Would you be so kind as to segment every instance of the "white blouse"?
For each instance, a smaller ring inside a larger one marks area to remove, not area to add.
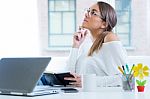
[[[90,39],[86,39],[78,50],[78,48],[72,48],[70,54],[67,64],[68,68],[71,72],[75,72],[79,74],[96,74],[97,76],[97,86],[116,86],[121,85],[121,81],[120,74],[119,70],[117,69],[119,65],[120,66],[125,65],[127,62],[127,55],[125,50],[122,45],[120,41],[114,41],[103,43],[103,44],[99,52],[96,53],[95,51],[92,56],[88,56],[88,52],[92,44],[92,40],[91,42]]]

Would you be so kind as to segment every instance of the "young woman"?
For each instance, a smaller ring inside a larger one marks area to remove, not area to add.
[[[126,61],[127,57],[126,52],[118,38],[116,34],[112,32],[112,30],[115,26],[117,22],[117,18],[116,13],[113,7],[107,3],[103,2],[97,2],[97,3],[93,5],[88,9],[86,11],[82,26],[79,31],[74,34],[73,40],[73,44],[69,59],[67,64],[69,69],[75,77],[76,78],[64,78],[67,80],[72,80],[76,81],[74,82],[69,83],[75,86],[81,86],[81,74],[96,74],[97,76],[97,85],[100,86],[117,86],[121,84],[121,81],[118,69],[117,70],[118,66],[126,65]],[[89,36],[87,31],[91,31]],[[88,38],[89,38],[89,37],[90,36],[90,41]]]

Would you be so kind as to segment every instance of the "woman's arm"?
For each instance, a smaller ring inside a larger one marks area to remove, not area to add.
[[[82,54],[80,53],[79,53],[79,49],[82,50],[81,45],[84,41],[86,37],[87,33],[87,30],[83,28],[79,28],[79,31],[74,33],[73,40],[73,42],[72,49],[71,49],[69,57],[68,56],[67,66],[69,70],[69,71],[74,72],[76,72],[76,65],[79,54]]]
[[[70,52],[70,54],[67,61],[67,67],[70,72],[75,72],[76,68],[76,64],[78,56],[78,48],[72,48]]]

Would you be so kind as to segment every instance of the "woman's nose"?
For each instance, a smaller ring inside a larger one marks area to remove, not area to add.
[[[88,13],[85,13],[85,14],[86,19],[89,15]]]

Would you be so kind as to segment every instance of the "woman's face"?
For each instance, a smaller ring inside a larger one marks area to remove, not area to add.
[[[92,6],[86,11],[82,25],[83,28],[86,28],[90,30],[91,31],[95,31],[100,29],[104,27],[102,27],[103,25],[103,19],[102,21],[101,17],[98,5],[96,4],[95,4]]]

